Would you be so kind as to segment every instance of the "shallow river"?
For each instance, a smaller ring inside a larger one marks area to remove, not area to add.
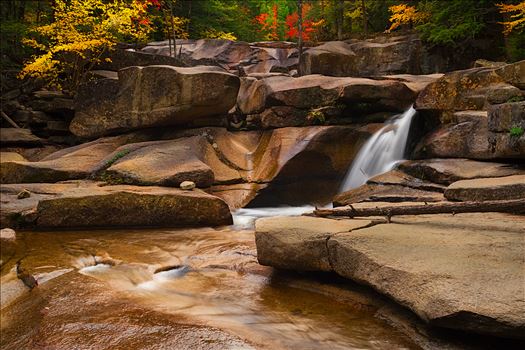
[[[56,232],[25,232],[19,241],[16,255],[2,268],[2,289],[20,288],[20,280],[14,278],[13,265],[20,258],[22,269],[36,275],[40,285],[3,308],[1,320],[1,349],[304,349],[409,349],[418,348],[409,339],[374,316],[367,302],[340,301],[320,286],[321,282],[287,275],[257,264],[253,231],[236,227],[216,229],[142,230]]]

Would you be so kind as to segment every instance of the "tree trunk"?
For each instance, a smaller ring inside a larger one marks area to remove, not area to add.
[[[524,199],[508,200],[501,200],[477,202],[448,202],[436,204],[432,204],[405,206],[377,207],[373,208],[355,208],[348,206],[332,209],[316,209],[313,214],[320,217],[337,216],[359,217],[376,216],[386,216],[388,219],[395,215],[411,215],[434,214],[442,214],[449,213],[453,214],[464,213],[498,212],[515,213],[525,213],[525,197]]]
[[[170,3],[170,25],[173,38],[173,55],[175,58],[177,54],[176,47],[176,35],[174,25],[173,6],[173,2],[174,1],[170,0],[169,5]]]
[[[361,7],[363,18],[363,29],[364,33],[367,33],[368,31],[368,20],[366,7],[365,0],[362,0],[361,3]]]
[[[303,21],[302,14],[302,0],[298,0],[297,2],[298,12],[298,56],[299,54],[298,73],[300,77],[302,75],[300,69],[302,60],[303,46],[303,36],[302,19]]]
[[[337,34],[337,38],[338,40],[342,40],[343,34],[344,12],[344,0],[338,0],[336,12],[336,18]]]

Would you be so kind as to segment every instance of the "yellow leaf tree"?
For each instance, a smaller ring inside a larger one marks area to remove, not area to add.
[[[31,38],[27,38],[23,43],[36,49],[40,54],[36,55],[25,65],[20,74],[20,78],[30,77],[42,79],[49,85],[67,89],[72,92],[76,90],[79,84],[85,80],[89,72],[96,64],[101,62],[103,55],[119,41],[123,40],[144,41],[152,29],[148,17],[148,7],[154,5],[154,1],[150,0],[116,0],[109,2],[102,0],[54,0],[54,19],[52,23],[33,28]]]
[[[522,31],[525,27],[525,0],[517,4],[497,4],[501,13],[509,16],[509,21],[502,22],[504,27],[503,34],[508,35],[514,31]]]
[[[406,25],[417,24],[425,22],[429,18],[429,14],[417,10],[415,6],[410,6],[406,4],[400,4],[389,7],[389,9],[392,14],[389,20],[392,24],[388,30],[388,32],[394,30],[402,25]]]

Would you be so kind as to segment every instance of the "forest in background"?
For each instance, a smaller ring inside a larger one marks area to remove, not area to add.
[[[43,0],[39,1],[5,0],[1,8],[1,33],[2,69],[19,67],[26,61],[26,75],[34,76],[45,70],[52,71],[51,67],[68,55],[75,54],[86,60],[96,60],[100,53],[120,42],[142,44],[146,42],[170,39],[189,39],[212,38],[246,41],[250,42],[272,40],[297,41],[299,36],[298,21],[302,23],[302,40],[313,44],[325,41],[367,37],[382,33],[395,33],[410,30],[418,32],[429,47],[441,46],[459,54],[475,41],[486,41],[492,56],[509,62],[525,59],[525,1],[521,0],[299,0]],[[27,69],[27,62],[32,56],[32,62]],[[302,8],[299,15],[298,7]]]

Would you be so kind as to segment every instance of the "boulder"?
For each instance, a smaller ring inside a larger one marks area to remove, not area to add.
[[[188,68],[169,66],[148,66],[144,67],[130,67],[119,71],[119,79],[101,79],[84,85],[79,91],[76,101],[76,114],[70,125],[71,132],[80,137],[93,138],[112,133],[151,127],[188,124],[197,119],[226,115],[235,104],[239,87],[239,78],[225,72],[220,68],[203,66]]]
[[[361,41],[333,41],[305,50],[300,70],[304,74],[319,74],[337,76],[355,76],[359,77],[390,74],[423,74],[420,59],[421,41],[415,34],[410,36],[384,37]]]
[[[267,73],[275,71],[287,72],[291,69],[295,69],[298,63],[297,49],[293,46],[270,42],[258,43],[248,43],[240,41],[233,41],[221,39],[202,39],[198,40],[176,40],[178,54],[182,63],[189,66],[204,65],[213,65],[222,67],[232,72],[243,72],[244,74],[259,73]],[[150,43],[140,51],[154,54],[163,57],[169,56],[170,48],[169,50],[168,41],[162,41]]]
[[[474,110],[485,110],[492,102],[501,103],[513,98],[519,98],[524,96],[520,89],[521,84],[525,84],[525,61],[521,61],[498,68],[475,68],[448,73],[438,80],[428,85],[419,95],[415,104],[415,108],[420,111],[439,111],[442,113],[448,113],[451,111]],[[490,99],[492,98],[499,100],[505,99],[505,101],[495,101]]]
[[[258,219],[255,224],[255,238],[257,249],[257,257],[260,264],[279,268],[306,271],[332,271],[326,241],[332,236],[339,233],[346,232],[365,227],[372,222],[368,220],[335,220],[302,216],[304,217],[278,217]]]
[[[0,267],[2,267],[8,259],[9,260],[13,256],[16,250],[16,233],[13,229],[9,228],[0,229]]]
[[[43,144],[43,140],[33,134],[29,129],[15,128],[0,128],[0,143],[3,147],[6,146],[38,146]]]
[[[438,80],[428,85],[418,96],[415,107],[420,113],[420,117],[426,120],[437,120],[437,128],[433,126],[416,150],[416,157],[428,158],[435,157],[463,157],[475,159],[498,159],[515,158],[520,159],[525,156],[525,137],[522,131],[525,124],[525,102],[524,104],[525,93],[522,89],[525,85],[525,60],[500,67],[476,68],[448,73]]]
[[[69,148],[53,153],[39,161],[34,162],[22,161],[9,161],[0,163],[0,178],[2,183],[20,183],[43,182],[55,182],[74,179],[81,179],[86,178],[100,167],[101,160],[112,152],[119,146],[127,141],[129,137],[123,136],[118,137],[104,138],[77,146]]]
[[[477,161],[466,159],[427,159],[423,160],[416,160],[406,161],[398,165],[398,168],[405,173],[423,180],[429,181],[440,184],[447,185],[459,180],[492,177],[503,177],[513,175],[525,174],[525,169],[503,163],[485,162]]]
[[[257,128],[269,128],[321,124],[334,124],[343,117],[347,118],[351,123],[362,120],[364,116],[378,112],[404,112],[415,100],[416,92],[408,87],[405,82],[391,79],[379,80],[347,77],[343,78],[317,75],[309,75],[296,78],[281,76],[275,76],[257,80],[253,78],[243,78],[237,102],[237,113],[246,116],[247,122]]]
[[[525,198],[525,175],[514,175],[505,177],[476,179],[468,180],[463,180],[452,183],[445,191],[445,196],[448,200],[459,201],[474,201],[497,200],[507,200]]]
[[[436,326],[504,337],[524,338],[525,326],[523,288],[524,251],[523,229],[525,217],[500,214],[470,214],[422,216],[397,219],[396,223],[379,225],[345,234],[339,234],[329,238],[327,244],[333,268],[339,275],[370,286],[412,310],[422,319]]]
[[[27,161],[21,154],[14,152],[0,152],[0,162],[23,161]]]
[[[184,191],[180,189],[151,186],[146,187],[123,185],[101,187],[99,183],[88,181],[81,181],[62,184],[27,184],[23,187],[19,185],[2,185],[3,200],[8,204],[6,208],[2,207],[2,217],[18,215],[20,224],[32,225],[43,228],[110,227],[138,227],[155,226],[159,227],[190,226],[215,226],[232,224],[232,219],[227,204],[219,198],[210,195],[199,190],[189,191]],[[35,194],[29,198],[20,200],[21,204],[11,204],[11,199],[22,188],[26,188]]]
[[[354,203],[365,202],[391,202],[395,203],[400,202],[439,202],[444,200],[443,194],[432,189],[430,191],[421,189],[408,187],[403,184],[377,184],[373,182],[339,194],[333,198],[333,205],[338,206],[353,205]]]
[[[490,114],[485,111],[462,111],[452,113],[454,122],[443,124],[439,127],[425,136],[415,150],[417,157],[440,158],[454,157],[458,158],[485,159],[489,160],[494,159],[516,158],[520,159],[525,157],[525,133],[511,133],[510,128],[522,131],[525,124],[525,114],[522,108],[489,107]],[[497,131],[506,126],[510,127],[505,131]],[[524,121],[517,122],[511,126],[512,120],[520,120]],[[502,113],[506,113],[503,118],[498,117]]]
[[[131,150],[128,146],[117,150],[117,154],[122,154],[122,157],[115,161],[110,167],[105,170],[104,178],[108,180],[140,185],[152,185],[178,187],[184,180],[191,180],[199,187],[209,187],[214,181],[214,174],[211,168],[198,158],[199,150],[205,147],[205,141],[201,138],[195,137],[189,140],[184,138],[170,141],[161,141],[152,143],[145,143],[143,147],[139,144],[135,144],[136,150]]]

